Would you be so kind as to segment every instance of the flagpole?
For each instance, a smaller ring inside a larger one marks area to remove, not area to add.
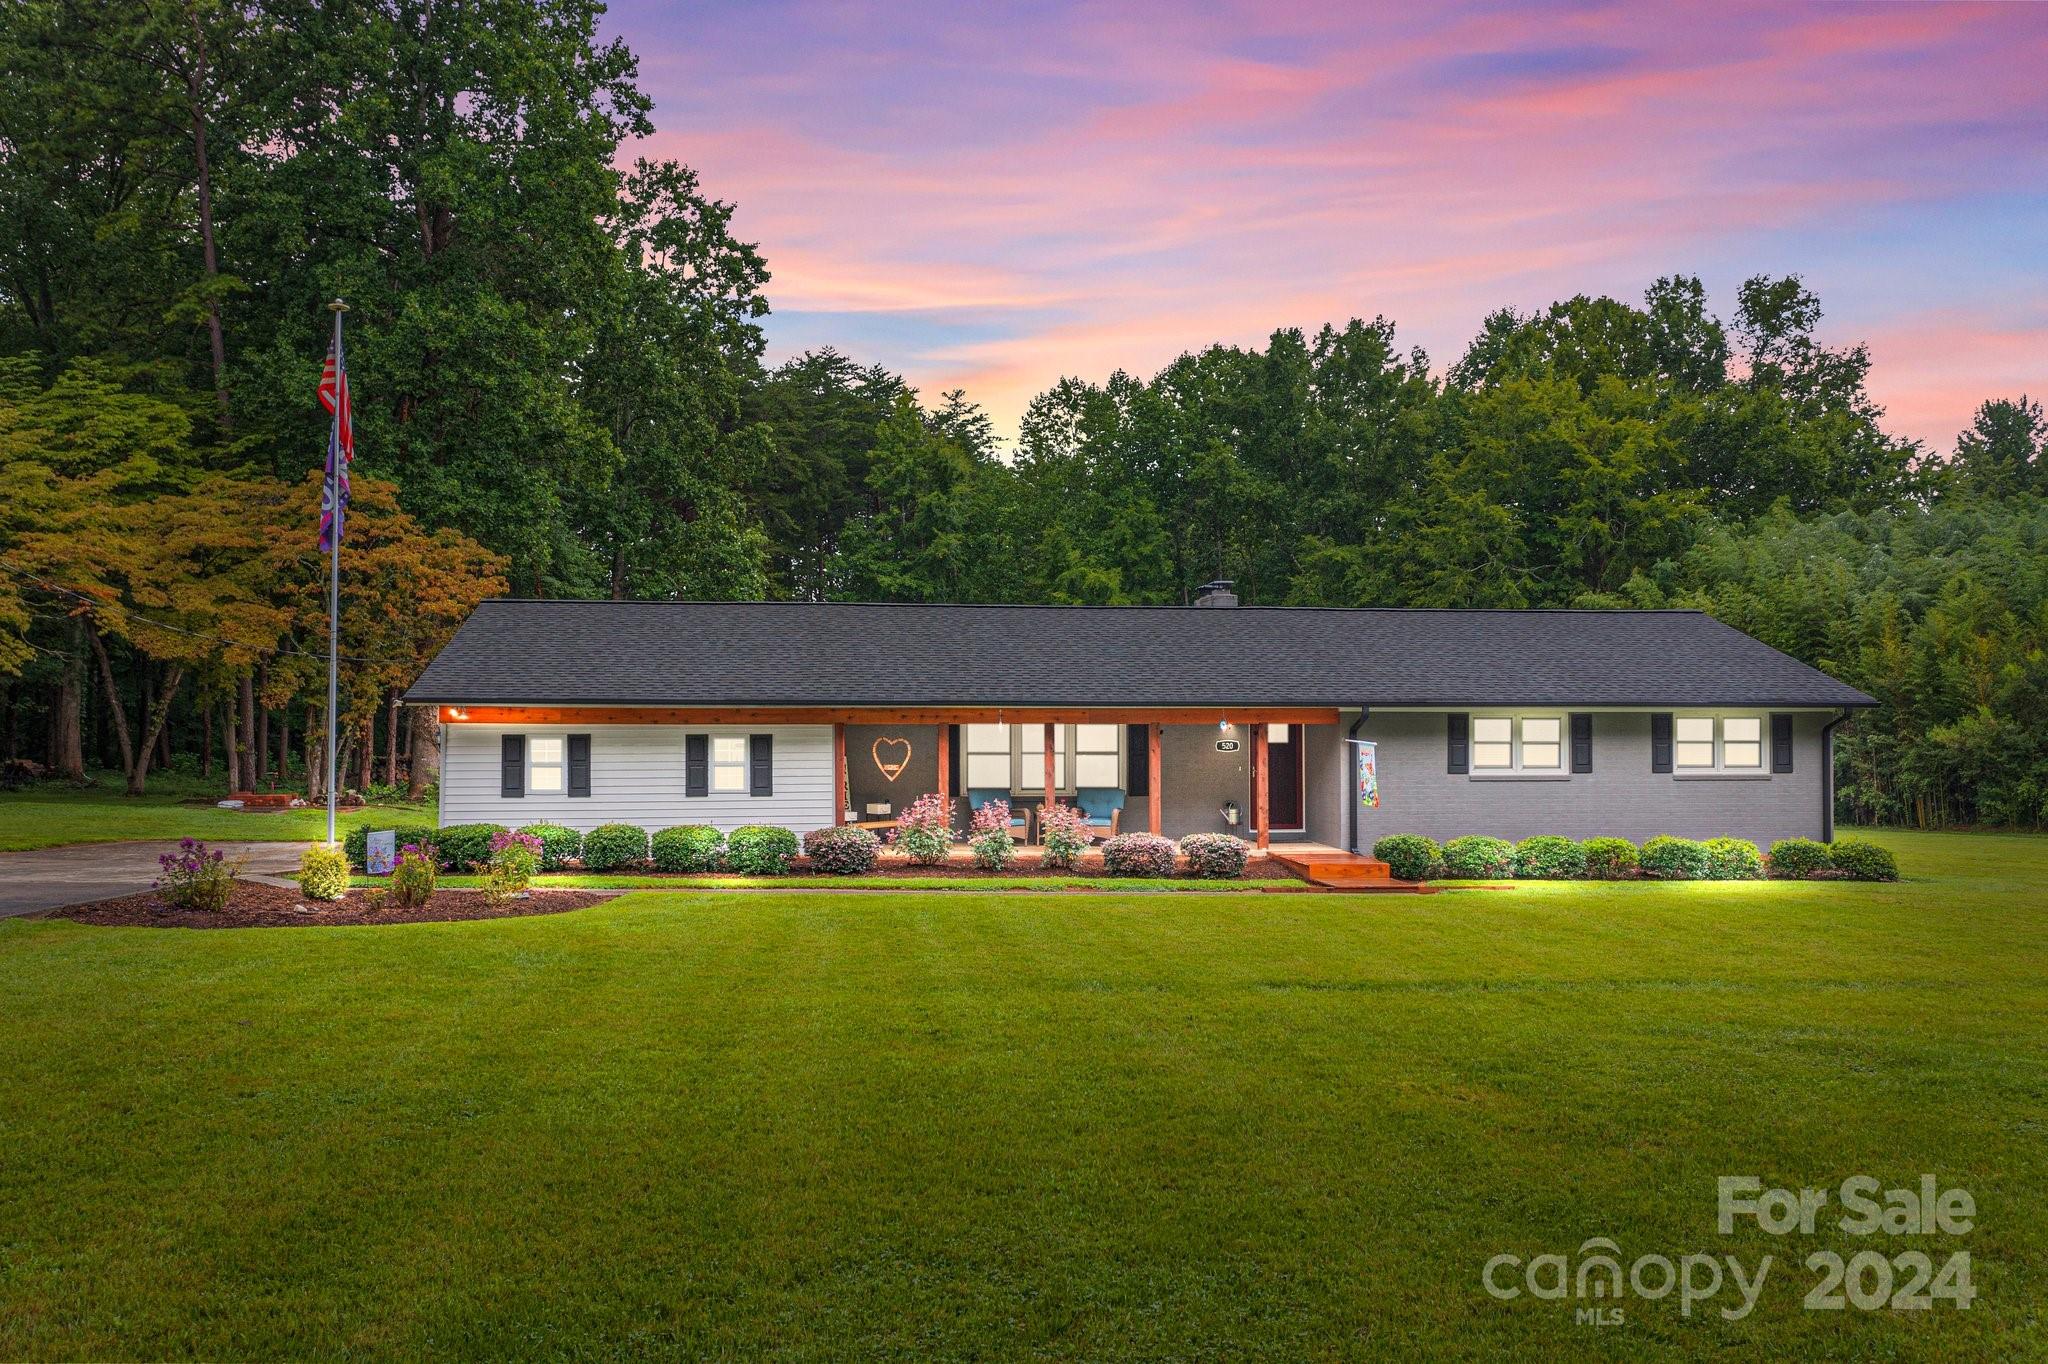
[[[329,650],[327,688],[326,758],[327,812],[327,844],[332,847],[336,842],[337,785],[338,615],[339,558],[343,528],[339,481],[344,477],[344,453],[339,446],[343,405],[338,393],[330,438],[328,485],[328,503],[332,513],[329,596]],[[328,305],[334,320],[333,345],[337,374],[345,373],[342,345],[342,318],[349,307],[338,297]]]

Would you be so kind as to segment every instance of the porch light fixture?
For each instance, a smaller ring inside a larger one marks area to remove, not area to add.
[[[450,707],[448,713],[449,718],[453,720],[460,721],[469,719],[467,710],[456,707]]]
[[[1227,733],[1231,729],[1231,725],[1227,717],[1219,719],[1219,732]]]

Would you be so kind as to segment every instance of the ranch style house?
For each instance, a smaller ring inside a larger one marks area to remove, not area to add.
[[[1220,582],[1187,607],[1128,607],[496,600],[479,606],[404,698],[437,707],[442,727],[441,823],[780,826],[799,832],[846,821],[884,827],[922,794],[941,794],[962,829],[972,808],[1002,797],[1028,832],[1032,807],[1055,800],[1080,806],[1100,832],[1234,832],[1264,847],[1292,841],[1363,853],[1385,834],[1620,837],[1832,837],[1832,730],[1872,698],[1698,611],[1247,608]],[[1366,753],[1376,772],[1377,800],[1363,795]]]

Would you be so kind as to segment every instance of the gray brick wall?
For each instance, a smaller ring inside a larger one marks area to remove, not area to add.
[[[1804,712],[1794,715],[1794,772],[1731,781],[1651,772],[1648,712],[1594,713],[1594,771],[1555,779],[1499,779],[1446,772],[1446,719],[1441,712],[1382,713],[1369,717],[1358,736],[1378,742],[1381,806],[1360,817],[1360,848],[1367,851],[1377,838],[1393,833],[1417,833],[1439,840],[1475,832],[1515,840],[1540,833],[1578,838],[1611,834],[1639,842],[1662,833],[1697,838],[1732,834],[1766,846],[1777,838],[1822,836],[1822,729],[1832,713]],[[1342,742],[1355,712],[1346,712],[1340,726],[1311,728],[1311,837],[1343,847],[1342,813],[1349,798]],[[1336,790],[1337,828],[1327,828],[1314,788],[1318,783]]]

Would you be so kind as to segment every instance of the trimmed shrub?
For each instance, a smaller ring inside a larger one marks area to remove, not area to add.
[[[870,830],[852,826],[828,826],[807,832],[802,839],[804,851],[814,871],[828,874],[849,875],[870,872],[876,864],[880,841]]]
[[[1803,838],[1789,838],[1775,841],[1769,849],[1769,874],[1776,879],[1805,879],[1832,868],[1829,846],[1817,841]]]
[[[648,835],[641,827],[623,823],[600,825],[585,835],[583,840],[582,859],[584,868],[589,871],[638,870],[644,865],[648,855]]]
[[[439,850],[442,869],[460,872],[480,868],[489,862],[491,838],[510,831],[506,826],[493,823],[476,823],[443,827],[432,834],[433,843]]]
[[[354,870],[367,870],[367,839],[371,829],[366,826],[352,829],[344,835],[343,848],[348,863]],[[392,827],[394,838],[394,852],[408,844],[423,845],[433,842],[437,832],[434,826],[422,824],[418,825],[396,825]]]
[[[1605,880],[1624,879],[1636,874],[1639,865],[1638,852],[1634,844],[1623,838],[1603,836],[1586,839],[1580,846],[1585,863],[1585,874],[1588,878]]]
[[[217,912],[225,908],[231,893],[234,879],[246,860],[241,857],[229,864],[220,849],[209,850],[202,841],[186,838],[181,840],[177,851],[159,856],[160,874],[152,886],[164,903],[175,909]]]
[[[733,831],[727,840],[726,863],[732,871],[746,875],[777,876],[787,874],[792,859],[797,855],[799,847],[797,836],[790,830],[773,826],[743,826]]]
[[[1007,800],[995,799],[986,802],[975,811],[970,826],[968,839],[976,866],[984,870],[1001,871],[1011,866],[1015,859],[1015,842],[1010,828],[1011,812]]]
[[[1525,879],[1577,879],[1584,876],[1586,862],[1585,853],[1578,843],[1560,836],[1533,836],[1523,840],[1515,846],[1513,854],[1513,875]]]
[[[1514,847],[1505,840],[1480,835],[1469,835],[1450,840],[1442,846],[1442,857],[1448,877],[1463,879],[1489,879],[1509,876],[1512,871]]]
[[[1441,850],[1434,840],[1419,835],[1397,834],[1380,838],[1372,847],[1373,857],[1387,864],[1392,877],[1403,880],[1418,881],[1426,879],[1441,857]]]
[[[652,864],[657,871],[668,873],[700,873],[716,871],[722,865],[725,849],[724,835],[712,826],[693,825],[665,828],[655,833],[651,840]]]
[[[897,821],[896,843],[908,856],[911,862],[922,865],[936,865],[945,862],[952,843],[952,834],[947,804],[934,792],[920,797],[902,812]]]
[[[340,901],[348,891],[350,882],[347,858],[341,849],[315,843],[303,854],[298,875],[299,889],[311,899],[328,902]]]
[[[1711,861],[1705,845],[1696,841],[1669,836],[1657,836],[1645,843],[1639,854],[1639,865],[1644,873],[1661,879],[1676,880],[1704,879],[1710,871]]]
[[[440,853],[431,843],[425,844],[408,843],[399,848],[388,888],[388,900],[399,907],[408,908],[424,905],[435,891]]]
[[[1085,814],[1075,807],[1055,802],[1052,806],[1041,806],[1038,816],[1043,865],[1050,869],[1070,869],[1077,865],[1082,854],[1090,844],[1091,837],[1087,830]]]
[[[1161,836],[1144,833],[1119,834],[1104,843],[1102,849],[1105,870],[1112,876],[1170,877],[1174,874],[1177,849],[1173,842]]]
[[[1834,870],[1856,881],[1895,881],[1900,878],[1895,856],[1891,851],[1876,844],[1856,839],[1842,839],[1827,845],[1831,863]]]
[[[582,845],[582,834],[574,829],[554,824],[540,823],[521,827],[517,832],[533,836],[540,841],[540,870],[553,872],[564,870],[568,862],[579,857]]]
[[[1706,841],[1704,845],[1709,861],[1708,878],[1718,880],[1743,880],[1760,879],[1763,875],[1763,857],[1754,843],[1734,837],[1717,837]]]
[[[1181,838],[1178,851],[1187,858],[1187,871],[1190,876],[1211,879],[1229,879],[1243,876],[1251,845],[1233,835],[1213,833],[1197,833]]]

